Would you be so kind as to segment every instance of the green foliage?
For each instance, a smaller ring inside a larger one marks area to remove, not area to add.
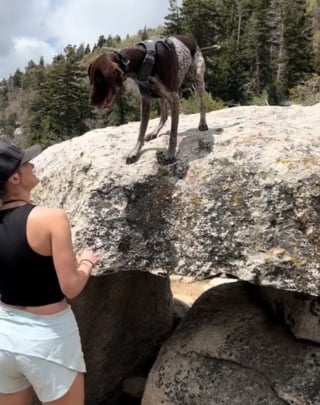
[[[165,18],[164,25],[153,29],[145,26],[134,35],[121,39],[119,35],[100,35],[95,45],[68,45],[62,54],[56,55],[49,66],[41,57],[38,64],[32,60],[27,63],[24,73],[18,69],[9,78],[0,82],[0,132],[12,137],[16,128],[21,125],[29,143],[38,142],[45,146],[81,134],[89,129],[112,125],[117,125],[139,120],[139,100],[130,95],[122,95],[108,111],[100,111],[89,106],[89,88],[87,74],[88,65],[105,47],[120,48],[128,47],[153,36],[179,34],[183,33],[193,35],[201,47],[219,43],[221,49],[205,56],[206,68],[206,111],[218,109],[225,105],[252,104],[263,104],[286,105],[291,101],[311,104],[319,101],[320,47],[320,0],[182,0],[168,0],[168,14]],[[193,88],[187,80],[181,90],[181,113],[195,113],[199,112],[198,99],[193,93]],[[159,103],[153,103],[151,117],[159,115]]]
[[[283,103],[287,101],[289,88],[306,79],[310,73],[320,69],[320,56],[315,60],[314,56],[315,48],[314,41],[317,37],[316,32],[312,33],[313,24],[308,8],[316,15],[315,11],[318,6],[318,0],[311,4],[306,0],[285,0],[281,1],[269,0],[184,0],[181,7],[177,7],[177,1],[169,1],[170,13],[166,18],[167,32],[171,33],[175,27],[181,31],[194,35],[201,47],[218,42],[221,46],[220,51],[210,57],[206,57],[207,70],[206,79],[207,88],[210,93],[231,105],[239,103],[246,104],[265,91],[270,92],[270,99],[274,102]]]
[[[28,89],[38,90],[44,82],[46,77],[46,69],[44,65],[40,59],[40,61],[39,65],[30,65],[26,68],[25,73],[22,77],[21,80],[21,85],[23,89]]]
[[[59,58],[52,64],[44,81],[40,87],[39,91],[34,98],[30,108],[30,120],[27,127],[27,133],[28,143],[40,142],[44,146],[76,136],[80,135],[88,129],[85,120],[91,116],[91,111],[88,105],[88,89],[83,79],[87,73],[80,66],[78,59],[79,56],[76,51],[76,47],[70,45],[65,48],[64,58]]]
[[[283,82],[275,80],[269,84],[267,88],[268,96],[268,101],[270,105],[287,105],[289,93],[287,88]]]
[[[285,50],[284,58],[285,66],[285,74],[284,81],[288,88],[295,86],[302,80],[304,80],[314,70],[314,56],[312,44],[312,20],[310,15],[307,11],[307,0],[286,0],[284,2],[282,11],[284,27],[283,36],[284,34],[284,42],[283,42]]]
[[[148,31],[147,30],[146,26],[145,26],[141,34],[141,40],[144,41],[148,39],[149,39]]]
[[[250,105],[255,105],[259,106],[268,105],[269,103],[268,98],[268,94],[266,89],[264,90],[263,90],[261,94],[254,96],[250,102]]]
[[[181,17],[177,17],[176,22],[180,24],[182,31],[193,36],[197,39],[198,44],[202,47],[211,45],[216,42],[219,18],[215,2],[211,0],[184,0],[181,9]]]
[[[177,0],[169,0],[169,14],[165,17],[165,21],[164,26],[165,26],[165,30],[164,34],[166,35],[177,34],[181,34],[183,33],[182,20],[180,9]]]
[[[197,95],[193,95],[187,99],[182,99],[181,102],[180,108],[180,112],[186,114],[190,114],[199,113],[199,98]],[[205,102],[205,108],[207,112],[221,109],[225,107],[224,103],[220,100],[214,100],[210,94],[211,93],[205,92],[204,100]]]
[[[13,86],[17,88],[21,87],[22,84],[23,74],[20,69],[17,69],[15,73],[12,78]]]
[[[271,23],[271,16],[269,12],[271,0],[255,0],[252,4],[253,8],[247,23],[247,27],[243,36],[244,38],[243,42],[245,47],[242,51],[242,58],[247,58],[247,64],[251,67],[249,71],[250,72],[249,79],[251,94],[255,96],[259,95],[269,82],[272,75],[271,52],[271,47],[272,43],[270,35]],[[250,99],[250,91],[245,95]]]
[[[305,105],[313,105],[320,102],[320,75],[313,75],[310,79],[305,82],[298,85],[290,89],[290,99],[293,103]]]

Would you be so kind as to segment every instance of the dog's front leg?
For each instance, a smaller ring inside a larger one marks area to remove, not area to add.
[[[138,138],[137,142],[134,148],[129,154],[126,159],[126,163],[129,164],[136,162],[139,156],[139,153],[144,143],[144,139],[146,131],[148,124],[151,106],[151,100],[146,98],[142,97],[141,103],[140,118],[140,126]]]

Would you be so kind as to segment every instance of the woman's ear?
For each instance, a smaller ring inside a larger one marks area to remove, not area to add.
[[[20,174],[17,172],[15,172],[8,180],[8,182],[11,182],[13,184],[19,184],[20,180]]]

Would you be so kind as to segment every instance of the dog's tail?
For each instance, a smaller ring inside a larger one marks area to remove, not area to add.
[[[201,49],[201,53],[204,55],[208,55],[221,48],[219,45],[213,45],[209,46],[206,47],[200,48]]]

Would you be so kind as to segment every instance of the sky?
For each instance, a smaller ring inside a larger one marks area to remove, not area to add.
[[[164,23],[164,17],[168,14],[169,0],[0,0],[0,79],[6,79],[19,68],[22,72],[30,59],[37,63],[43,55],[45,63],[51,63],[53,57],[59,53],[69,44],[73,45],[88,44],[92,47],[97,41],[100,35],[104,35],[105,37],[119,35],[123,39],[128,35],[135,35],[139,29],[148,28],[155,28]]]

